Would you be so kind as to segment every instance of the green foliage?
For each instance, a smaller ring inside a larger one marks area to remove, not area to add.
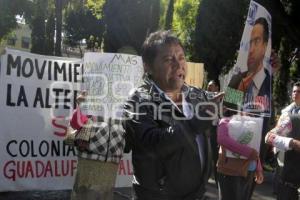
[[[30,13],[31,11],[30,7],[31,9],[32,2],[28,0],[0,0],[0,41],[1,43],[2,38],[13,30],[17,25],[15,16],[18,15],[23,15],[26,13]]]
[[[169,0],[160,0],[160,14],[159,25],[160,29],[164,29],[165,25],[165,20],[166,22],[165,18],[167,10]]]
[[[293,81],[297,81],[298,80],[299,82],[300,78],[300,67],[299,63],[300,65],[299,59],[295,60],[295,61],[291,63],[290,72],[289,76],[290,76]]]
[[[17,24],[15,18],[15,16],[10,13],[8,8],[2,5],[2,0],[0,6],[1,7],[0,12],[0,41],[1,43],[1,39],[7,34],[14,28],[15,28]]]
[[[192,59],[197,62],[203,62],[206,70],[208,73],[208,79],[216,79],[219,75],[226,63],[234,63],[229,61],[234,59],[235,54],[239,47],[239,43],[241,38],[247,11],[249,4],[249,0],[242,0],[238,1],[234,0],[202,0],[199,6],[197,16],[195,35],[195,50]]]
[[[54,43],[55,25],[55,19],[53,11],[49,14],[49,16],[46,23],[45,40],[46,38],[45,45],[46,45],[45,52],[46,55],[54,55]]]
[[[105,2],[105,0],[87,0],[86,6],[90,9],[97,19],[102,19],[103,15],[103,9]]]
[[[56,39],[55,46],[55,54],[56,56],[60,56],[62,55],[61,51],[62,35],[62,20],[63,4],[63,0],[55,0],[55,26],[56,30],[55,35]]]
[[[300,12],[296,12],[300,10],[300,1],[296,0],[275,0],[271,1],[265,0],[257,0],[257,2],[264,6],[271,14],[272,18],[272,48],[279,53],[281,60],[282,66],[279,72],[273,79],[273,92],[272,94],[274,103],[274,107],[275,113],[280,114],[280,110],[291,101],[287,92],[291,90],[290,85],[291,80],[296,80],[299,76],[299,64],[297,64],[299,58],[299,54],[294,56],[295,49],[298,48],[299,50],[300,42],[300,28],[299,24]],[[290,59],[294,57],[296,59]]]
[[[31,52],[33,53],[44,54],[46,53],[45,45],[45,23],[47,7],[47,1],[41,0],[35,0],[34,3],[34,8],[32,20],[31,25],[32,30],[31,37],[32,44],[31,48]]]
[[[165,29],[167,30],[172,29],[173,18],[174,8],[174,0],[169,0],[166,14],[165,21]]]
[[[104,9],[104,15],[106,26],[106,30],[104,47],[104,51],[109,52],[117,52],[121,48],[125,46],[130,46],[134,48],[139,53],[142,44],[148,34],[153,31],[157,30],[159,21],[160,11],[160,0],[132,0],[128,1],[120,0],[107,0]]]
[[[287,87],[289,80],[289,72],[290,66],[289,57],[289,53],[292,47],[289,39],[285,38],[282,38],[279,53],[282,65],[282,67],[278,74],[275,76],[273,86],[273,97],[275,109],[276,113],[279,114],[281,109],[285,106],[286,106],[289,101],[288,89]]]
[[[87,9],[88,8],[83,6],[80,8],[75,8],[69,7],[65,14],[65,23],[64,27],[65,31],[65,43],[71,46],[77,46],[80,42],[81,40],[85,39],[87,43],[89,49],[94,49],[96,44],[96,47],[100,47],[102,42],[102,38],[104,30],[104,25],[103,20],[100,20],[96,18],[93,14],[91,10]]]
[[[186,49],[187,53],[187,57],[191,57],[191,53],[193,50],[194,35],[196,23],[197,10],[198,6],[199,8],[200,0],[197,1],[193,0],[177,0],[175,4],[175,8],[173,25],[173,29],[174,31],[179,37],[183,43]]]

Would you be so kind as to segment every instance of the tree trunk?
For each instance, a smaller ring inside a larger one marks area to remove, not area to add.
[[[62,34],[62,0],[55,0],[55,4],[56,20],[56,37],[55,50],[55,54],[56,56],[60,56],[62,55],[61,52]]]
[[[172,29],[173,18],[174,8],[174,0],[169,0],[168,6],[165,19],[165,29],[167,30]]]

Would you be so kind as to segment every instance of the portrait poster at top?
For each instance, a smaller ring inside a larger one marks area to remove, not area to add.
[[[225,90],[224,105],[230,109],[237,110],[245,112],[258,114],[262,116],[270,116],[271,112],[271,92],[272,90],[271,86],[272,68],[270,63],[271,47],[271,16],[266,9],[254,1],[251,1],[239,49],[237,61],[225,79],[225,86],[227,86]]]

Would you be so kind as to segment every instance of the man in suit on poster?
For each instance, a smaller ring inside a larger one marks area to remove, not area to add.
[[[244,92],[244,108],[251,110],[256,110],[260,112],[270,112],[270,104],[271,82],[271,77],[269,71],[265,69],[263,63],[267,47],[269,35],[269,27],[268,23],[266,19],[261,17],[256,20],[253,27],[250,38],[247,65],[248,70],[244,72],[241,72],[232,76],[228,86],[238,90]]]

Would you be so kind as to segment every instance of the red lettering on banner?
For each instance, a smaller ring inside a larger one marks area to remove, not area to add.
[[[4,174],[3,172],[5,178],[10,179],[12,179],[14,182],[16,178],[16,174],[14,170],[7,167],[15,167],[16,164],[15,161],[7,161],[9,162],[5,163],[3,170]]]
[[[25,162],[19,163],[21,162],[17,162],[17,175],[22,178],[24,176],[25,170]]]
[[[45,169],[44,177],[47,177],[47,173],[50,172],[50,176],[53,176],[52,170],[51,163],[52,162],[48,161],[47,162]]]
[[[60,132],[56,131],[54,131],[54,135],[56,135],[60,137],[64,137],[66,135],[67,131],[66,121],[67,121],[65,117],[66,116],[58,116],[55,118],[53,118],[51,122],[53,126],[54,127],[60,130]]]
[[[5,178],[14,181],[21,178],[38,178],[49,177],[74,176],[77,168],[77,160],[59,160],[49,161],[51,160],[45,161],[38,160],[34,161],[30,160],[24,161],[18,161],[10,160],[5,163],[3,169],[3,174]]]
[[[127,175],[133,175],[132,164],[130,160],[126,160],[127,166]]]
[[[43,176],[44,169],[44,165],[42,161],[38,160],[36,162],[35,160],[36,168],[36,177],[38,178]],[[40,169],[40,174],[39,172]]]
[[[131,161],[129,160],[120,160],[119,166],[118,175],[133,175],[132,166]]]
[[[119,171],[118,169],[119,173],[117,174],[121,175],[125,175],[126,173],[125,169],[124,162],[123,160],[120,160],[119,165]]]
[[[54,163],[55,164],[54,167],[55,165],[54,171],[55,173],[54,172],[55,175],[53,176],[60,177],[61,175],[59,173],[57,160],[55,160]],[[60,161],[63,162],[61,164],[63,165],[64,160]]]
[[[71,170],[72,168],[71,172],[71,176],[73,176],[75,171],[77,168],[77,160],[71,160]]]
[[[26,169],[25,173],[26,171],[25,178],[29,177],[28,176],[30,172],[31,173],[31,177],[35,177],[34,176],[33,170],[31,162],[28,162]]]

